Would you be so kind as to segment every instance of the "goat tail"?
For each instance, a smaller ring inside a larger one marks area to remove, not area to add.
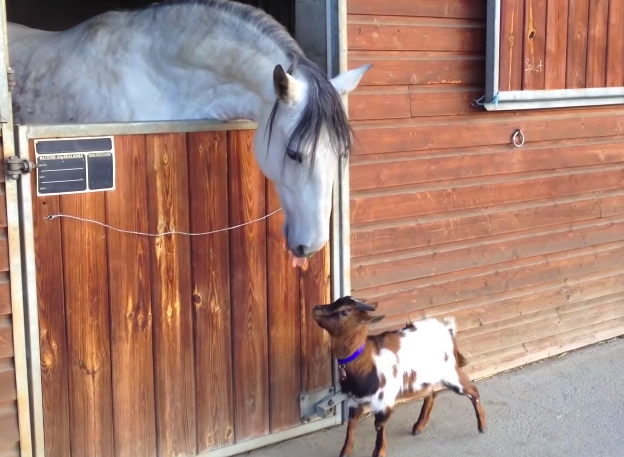
[[[456,350],[455,353],[456,360],[459,367],[461,368],[467,365],[468,364],[467,360],[460,352]]]
[[[454,316],[448,316],[443,319],[443,323],[446,328],[447,328],[451,335],[451,336],[455,337],[456,333],[456,322]]]

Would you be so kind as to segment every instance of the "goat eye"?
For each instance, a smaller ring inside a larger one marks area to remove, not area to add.
[[[348,316],[348,312],[346,310],[342,310],[340,313],[340,315],[344,317]]]
[[[302,163],[303,157],[301,153],[296,151],[290,150],[292,149],[287,149],[286,152],[287,155],[290,159],[295,161],[299,163]]]

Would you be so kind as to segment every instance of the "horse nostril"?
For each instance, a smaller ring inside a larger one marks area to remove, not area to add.
[[[304,257],[306,254],[306,246],[302,245],[298,245],[295,249],[295,255],[299,257]]]

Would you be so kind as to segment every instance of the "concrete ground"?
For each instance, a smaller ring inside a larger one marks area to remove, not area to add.
[[[620,338],[585,348],[486,379],[478,382],[487,418],[487,431],[483,434],[477,433],[476,420],[469,400],[447,391],[438,395],[427,430],[421,436],[413,437],[410,431],[420,411],[421,401],[405,404],[397,407],[387,427],[388,447],[387,457],[453,457],[468,456],[493,457],[624,457],[624,339]],[[346,425],[333,428],[249,453],[249,457],[337,457],[345,437]],[[352,457],[371,457],[374,446],[375,434],[372,415],[359,424]]]

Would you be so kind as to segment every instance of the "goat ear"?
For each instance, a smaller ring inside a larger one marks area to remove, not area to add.
[[[367,324],[374,324],[379,322],[385,318],[385,315],[380,315],[382,316],[367,316],[362,320]]]
[[[297,79],[286,73],[281,65],[276,65],[274,69],[273,76],[274,92],[279,101],[289,106],[296,104],[302,98],[303,86]]]

